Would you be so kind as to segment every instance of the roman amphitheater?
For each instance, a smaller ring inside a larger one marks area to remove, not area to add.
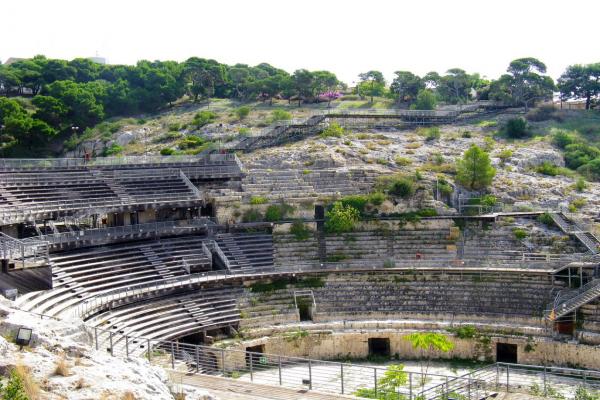
[[[327,230],[328,208],[334,200],[372,192],[382,179],[378,169],[318,163],[308,166],[283,162],[275,168],[252,152],[303,139],[337,119],[346,126],[375,126],[382,131],[395,123],[422,124],[455,122],[467,113],[488,112],[493,105],[481,103],[456,111],[415,111],[326,113],[280,125],[267,132],[226,144],[221,150],[193,156],[156,156],[54,159],[0,159],[0,252],[2,263],[0,285],[6,297],[14,299],[17,307],[31,314],[66,320],[82,318],[94,348],[117,358],[141,357],[190,381],[199,376],[225,377],[233,382],[286,388],[333,398],[379,391],[388,366],[396,362],[417,366],[432,358],[431,370],[407,367],[407,374],[386,399],[484,399],[506,394],[555,393],[571,397],[579,387],[600,387],[600,281],[598,277],[598,240],[585,224],[559,207],[522,210],[502,204],[486,205],[457,187],[440,192],[437,180],[425,178],[411,212],[398,211],[401,200],[372,201],[373,212],[344,233]],[[448,351],[414,348],[407,336],[416,333],[444,332],[453,346]],[[461,360],[478,366],[454,372],[438,366]],[[271,210],[277,215],[266,222],[251,216]],[[526,241],[515,232],[528,232]]]

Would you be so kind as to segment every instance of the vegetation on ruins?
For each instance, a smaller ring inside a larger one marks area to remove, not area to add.
[[[513,231],[514,236],[517,240],[521,240],[525,239],[528,236],[527,231],[521,228],[514,228]]]
[[[398,394],[398,389],[408,384],[408,373],[404,369],[404,364],[393,364],[388,366],[382,377],[377,380],[377,388],[359,388],[354,394],[355,396],[365,398],[383,400],[399,400],[406,399],[406,396]]]
[[[509,138],[518,139],[522,138],[528,135],[528,131],[527,122],[524,118],[519,117],[517,118],[513,118],[509,119],[503,128],[503,131]]]
[[[457,172],[456,179],[458,183],[472,190],[480,190],[486,188],[491,184],[496,172],[495,168],[492,167],[490,158],[487,152],[486,152],[476,145],[474,143],[464,154],[462,159],[457,160]]]
[[[278,204],[273,204],[268,206],[265,212],[265,221],[271,222],[280,221],[284,219],[289,213],[293,212],[294,208],[290,205],[283,203]]]
[[[415,187],[414,183],[410,178],[404,177],[400,177],[393,180],[390,184],[388,190],[389,194],[402,198],[408,198],[412,196],[415,191]]]
[[[297,220],[292,223],[292,224],[290,228],[290,232],[294,237],[296,240],[300,241],[304,241],[309,239],[312,234],[312,232],[301,220]]]
[[[343,233],[352,231],[360,216],[360,212],[354,207],[348,204],[344,204],[338,201],[333,204],[331,209],[326,212],[325,230],[329,233]]]
[[[332,122],[322,131],[320,135],[322,138],[331,137],[336,137],[338,138],[343,136],[345,132],[345,129],[336,122]]]
[[[450,351],[454,348],[454,343],[450,341],[448,337],[442,333],[430,332],[416,332],[404,337],[404,339],[410,342],[413,348],[418,350],[420,354],[421,363],[421,385],[425,385],[428,370],[431,360],[435,353],[446,353]]]
[[[8,380],[5,382],[0,381],[0,399],[5,400],[28,400],[29,398],[26,393],[24,385],[23,380],[14,368],[10,373]]]

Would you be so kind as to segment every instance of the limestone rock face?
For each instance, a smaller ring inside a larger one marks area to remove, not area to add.
[[[536,167],[546,162],[560,167],[564,167],[564,160],[561,154],[557,151],[553,149],[546,149],[518,148],[513,154],[511,162],[522,168],[527,168]]]
[[[122,146],[126,145],[130,143],[134,140],[136,139],[136,135],[134,132],[130,131],[125,131],[117,136],[115,140],[115,141],[118,145]]]

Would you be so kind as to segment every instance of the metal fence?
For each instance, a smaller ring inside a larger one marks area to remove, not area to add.
[[[570,398],[580,386],[593,393],[600,389],[600,371],[501,363],[497,363],[462,375],[446,375],[411,371],[389,372],[386,376],[396,378],[399,385],[394,385],[393,390],[381,380],[389,369],[385,366],[318,360],[234,349],[230,349],[137,337],[89,327],[95,348],[119,357],[145,357],[151,364],[186,373],[216,375],[260,384],[285,387],[298,390],[313,390],[326,393],[362,395],[367,392],[382,395],[387,399],[417,400],[450,399],[480,399],[500,391],[526,393],[543,396],[558,393]],[[290,332],[288,340],[296,340],[294,334]]]

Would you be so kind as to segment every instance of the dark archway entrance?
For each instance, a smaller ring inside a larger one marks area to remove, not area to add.
[[[517,345],[515,344],[501,343],[497,343],[496,348],[496,356],[497,362],[513,363],[517,363],[518,357]]]
[[[264,354],[264,345],[258,345],[256,346],[250,346],[246,348],[246,352],[245,356],[246,362],[247,367],[250,367],[252,360],[252,365],[256,365],[260,363],[260,357],[261,359],[263,352]]]
[[[369,356],[390,357],[390,338],[369,338],[368,341],[369,352]]]

